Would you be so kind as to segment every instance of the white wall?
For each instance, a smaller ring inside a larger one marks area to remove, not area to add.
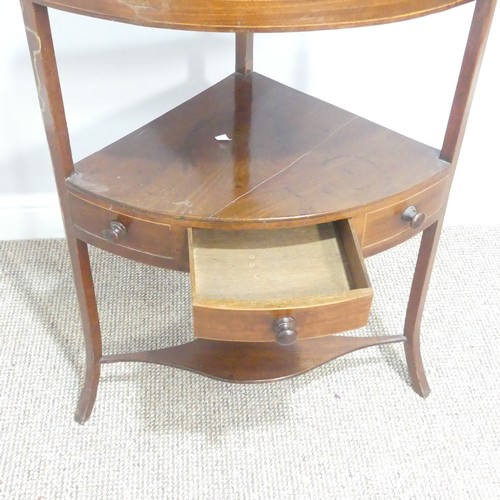
[[[440,147],[472,11],[472,4],[438,15],[402,23],[370,28],[313,33],[256,35],[255,67],[257,71],[436,147]],[[82,158],[141,125],[221,79],[233,70],[233,35],[180,32],[145,28],[103,21],[52,11],[51,17],[75,161]],[[62,236],[60,217],[19,5],[15,2],[5,2],[0,24],[0,239],[32,238]],[[446,224],[499,224],[495,211],[500,162],[497,155],[500,130],[497,122],[500,111],[500,23],[496,15],[485,57],[446,219]]]

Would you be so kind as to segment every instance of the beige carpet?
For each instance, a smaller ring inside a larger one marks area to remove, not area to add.
[[[83,370],[83,345],[65,245],[59,241],[0,242],[0,499],[287,499],[378,498],[415,499],[500,498],[500,226],[491,228],[450,228],[445,231],[437,259],[423,325],[423,354],[432,393],[423,401],[409,387],[401,345],[375,347],[352,354],[292,380],[265,385],[231,385],[170,368],[136,364],[103,366],[103,375],[93,416],[84,427],[72,421]],[[189,284],[185,276],[140,265],[93,251],[92,256],[95,265],[106,352],[169,346],[190,338]],[[418,241],[413,241],[367,261],[376,299],[365,334],[400,334]]]

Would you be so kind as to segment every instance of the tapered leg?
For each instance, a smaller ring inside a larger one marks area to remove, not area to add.
[[[80,424],[84,424],[90,416],[95,402],[100,374],[100,366],[99,362],[92,362],[87,359],[86,364],[86,369],[84,383],[77,406],[74,417],[75,421]]]
[[[423,232],[417,261],[410,294],[406,315],[404,330],[404,334],[406,338],[405,347],[405,351],[412,387],[419,395],[425,398],[429,395],[430,391],[426,377],[422,361],[420,347],[420,329],[422,316],[429,282],[432,270],[434,259],[438,244],[442,223],[442,217]]]
[[[87,245],[86,243],[68,234],[68,242],[71,258],[75,283],[81,316],[85,343],[86,365],[84,382],[80,397],[75,414],[75,420],[82,425],[89,417],[92,411],[96,396],[100,373],[100,364],[102,356],[102,348],[100,327],[94,288]]]
[[[74,236],[67,193],[66,179],[74,172],[74,168],[56,62],[47,7],[30,0],[20,0],[22,8],[43,117],[64,218],[67,239],[72,265],[81,316],[86,348],[86,371],[84,384],[74,419],[81,423],[85,422],[91,413],[97,391],[102,353],[100,328],[88,253],[87,244]]]

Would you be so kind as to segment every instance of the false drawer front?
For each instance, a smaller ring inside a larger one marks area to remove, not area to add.
[[[128,216],[112,210],[108,210],[70,194],[70,205],[73,224],[82,231],[94,237],[92,243],[101,242],[106,245],[118,248],[129,249],[133,251],[169,259],[172,258],[172,233],[170,225],[156,223]]]
[[[189,237],[193,306],[194,333],[196,337],[217,340],[259,342],[276,342],[286,345],[302,339],[327,335],[360,327],[366,324],[371,304],[372,294],[358,243],[349,222],[345,220],[336,223],[289,229],[238,231],[191,229]]]
[[[406,199],[367,213],[366,216],[362,244],[365,253],[376,253],[370,250],[382,250],[411,236],[428,225],[442,207],[448,179],[445,178]]]

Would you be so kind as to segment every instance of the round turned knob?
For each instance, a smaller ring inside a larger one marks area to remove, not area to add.
[[[126,228],[120,221],[114,220],[110,222],[109,227],[103,231],[103,237],[107,240],[111,242],[118,242],[124,238],[127,232]]]
[[[297,333],[295,329],[295,320],[290,317],[283,317],[275,320],[273,325],[273,329],[275,333],[275,339],[277,343],[283,346],[291,345],[296,342],[297,338]]]
[[[419,212],[415,206],[410,206],[403,212],[402,216],[402,220],[409,223],[410,227],[415,229],[420,227],[424,222],[427,215],[423,212]]]

